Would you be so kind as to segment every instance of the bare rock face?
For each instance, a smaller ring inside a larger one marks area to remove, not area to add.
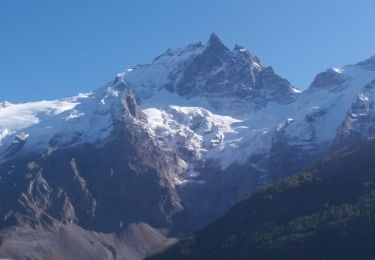
[[[182,167],[178,157],[171,151],[165,151],[155,145],[141,123],[147,119],[137,105],[134,97],[129,91],[120,92],[122,117],[113,118],[114,131],[107,139],[95,144],[85,143],[61,149],[55,149],[49,152],[22,154],[2,163],[0,170],[0,230],[9,230],[2,238],[0,249],[0,256],[22,259],[28,251],[27,259],[140,259],[155,246],[166,241],[165,235],[145,224],[128,226],[136,222],[145,222],[157,228],[172,228],[173,218],[183,210],[180,200],[175,188],[175,182]],[[34,239],[36,244],[26,244],[29,239]],[[27,251],[19,251],[18,246]]]
[[[373,138],[375,135],[375,92],[375,81],[373,81],[365,86],[362,91],[358,94],[356,101],[352,104],[341,126],[338,130],[338,133],[335,140],[335,146],[340,148],[347,146],[352,145],[360,141]]]
[[[181,71],[176,71],[172,78],[175,83],[174,89],[179,95],[184,96],[232,97],[237,98],[246,99],[262,106],[270,100],[282,103],[286,103],[293,100],[292,86],[288,81],[276,75],[271,67],[264,68],[257,57],[245,49],[238,46],[232,51],[225,46],[215,34],[212,34],[203,51],[198,55]]]
[[[346,79],[344,76],[337,71],[333,69],[329,69],[326,71],[318,74],[310,86],[310,90],[321,89],[339,89],[344,87],[343,84],[345,83]]]
[[[136,99],[136,98],[131,91],[127,90],[125,90],[125,92],[121,94],[121,103],[123,107],[124,113],[126,117],[136,118],[136,119],[144,122],[148,120],[146,116],[138,105]],[[116,87],[119,88],[118,84]],[[126,89],[126,85],[125,84],[125,89]]]

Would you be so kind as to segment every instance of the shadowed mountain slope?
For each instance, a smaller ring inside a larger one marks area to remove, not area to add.
[[[259,260],[284,259],[373,259],[375,252],[374,244],[375,220],[375,141],[370,141],[333,154],[325,159],[318,165],[310,170],[284,180],[279,183],[261,188],[248,199],[237,204],[222,217],[213,223],[199,231],[194,235],[172,246],[158,255],[148,258],[153,260],[212,259],[255,259]]]

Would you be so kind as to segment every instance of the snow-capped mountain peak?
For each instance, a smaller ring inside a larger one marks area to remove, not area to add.
[[[261,64],[259,59],[255,55],[238,45],[232,50],[226,47],[216,34],[212,34],[206,44],[192,44],[180,49],[170,50],[155,59],[151,64],[138,66],[125,73],[123,77],[129,86],[141,100],[153,99],[157,92],[165,90],[176,95],[176,100],[180,97],[187,99],[195,97],[203,98],[213,106],[221,102],[221,98],[226,100],[230,98],[236,101],[233,103],[244,102],[248,103],[248,107],[259,107],[266,106],[268,102],[273,101],[281,103],[287,103],[292,101],[296,93],[290,83],[276,74],[271,67],[264,68]]]

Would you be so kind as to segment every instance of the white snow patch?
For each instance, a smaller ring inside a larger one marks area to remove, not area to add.
[[[335,72],[340,74],[343,73],[344,69],[342,68],[332,68],[333,72],[334,70]]]
[[[298,89],[299,88],[292,87],[292,89],[291,89],[293,93],[302,93],[302,90]]]
[[[105,87],[94,93],[82,93],[76,96],[62,100],[31,102],[23,104],[17,104],[0,109],[0,159],[3,157],[6,150],[15,140],[21,140],[26,141],[21,151],[36,151],[50,148],[51,145],[59,147],[74,145],[85,142],[90,143],[95,143],[108,137],[112,130],[112,124],[114,117],[122,118],[121,107],[118,91]]]
[[[367,96],[362,93],[361,92],[358,96],[358,99],[362,101],[368,101],[369,99]]]

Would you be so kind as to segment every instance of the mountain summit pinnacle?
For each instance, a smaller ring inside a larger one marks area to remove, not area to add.
[[[209,41],[208,39],[207,46],[208,46],[217,50],[229,50],[215,33],[212,33],[210,36]]]

